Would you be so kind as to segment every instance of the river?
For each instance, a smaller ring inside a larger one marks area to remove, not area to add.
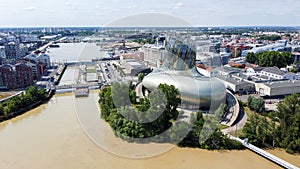
[[[107,123],[100,119],[97,104],[97,93],[93,92],[88,98],[75,99],[74,94],[55,95],[49,102],[34,109],[25,114],[0,124],[0,169],[39,169],[43,168],[60,169],[72,169],[76,168],[80,169],[99,168],[105,169],[114,168],[130,169],[135,168],[221,168],[226,169],[241,168],[280,168],[280,167],[265,159],[247,150],[239,151],[210,151],[198,149],[180,148],[169,145],[157,144],[150,144],[136,150],[132,147],[140,147],[141,145],[125,142],[115,137]],[[165,148],[171,148],[169,151],[153,157],[140,159],[130,158],[114,154],[119,153],[116,149],[123,149],[119,152],[126,154],[134,153],[137,151],[148,153],[167,149]],[[88,128],[95,129],[99,126],[101,131],[91,131],[94,132],[100,132],[101,138],[96,138],[96,142],[102,144],[102,147],[96,144],[85,131]],[[289,160],[299,167],[300,156],[293,156]],[[92,117],[95,118],[90,125],[86,126],[85,121]],[[280,151],[275,151],[283,155],[287,153]],[[94,124],[95,120],[100,123]]]
[[[51,62],[75,62],[79,61],[80,62],[87,61],[91,61],[91,59],[96,58],[102,58],[105,54],[105,52],[101,51],[100,50],[100,46],[97,46],[96,43],[59,43],[60,48],[51,48],[49,49],[47,54],[49,54],[51,58]]]

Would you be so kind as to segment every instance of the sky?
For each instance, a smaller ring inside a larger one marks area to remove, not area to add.
[[[180,0],[104,0],[0,0],[0,27],[38,27],[75,26],[106,26],[119,21],[125,17],[147,13],[161,14],[179,18],[194,26],[300,26],[300,0]],[[159,20],[162,18],[158,17],[155,19]],[[146,22],[147,18],[142,20]]]

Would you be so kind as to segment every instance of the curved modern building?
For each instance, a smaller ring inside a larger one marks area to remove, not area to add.
[[[224,84],[220,81],[216,79],[212,78],[207,78],[200,74],[195,67],[196,55],[195,49],[193,45],[189,42],[185,42],[175,39],[177,38],[168,37],[166,43],[166,53],[169,53],[165,57],[163,61],[163,69],[151,73],[144,78],[142,83],[148,90],[152,91],[156,90],[159,84],[164,84],[173,85],[179,89],[181,97],[181,107],[188,108],[205,109],[209,109],[211,110],[218,107],[220,104],[225,102],[226,96],[226,90]]]

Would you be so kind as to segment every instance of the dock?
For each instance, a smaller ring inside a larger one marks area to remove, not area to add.
[[[89,88],[76,88],[75,91],[75,96],[76,98],[81,97],[88,97],[89,95]]]

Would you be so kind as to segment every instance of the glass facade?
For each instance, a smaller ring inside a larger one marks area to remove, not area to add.
[[[167,67],[174,70],[187,70],[192,68],[195,66],[196,58],[196,53],[193,46],[195,45],[191,44],[188,44],[182,41],[178,40],[174,37],[168,37],[166,40],[166,52],[168,53],[164,59],[165,59],[165,63],[168,65],[164,65]]]

